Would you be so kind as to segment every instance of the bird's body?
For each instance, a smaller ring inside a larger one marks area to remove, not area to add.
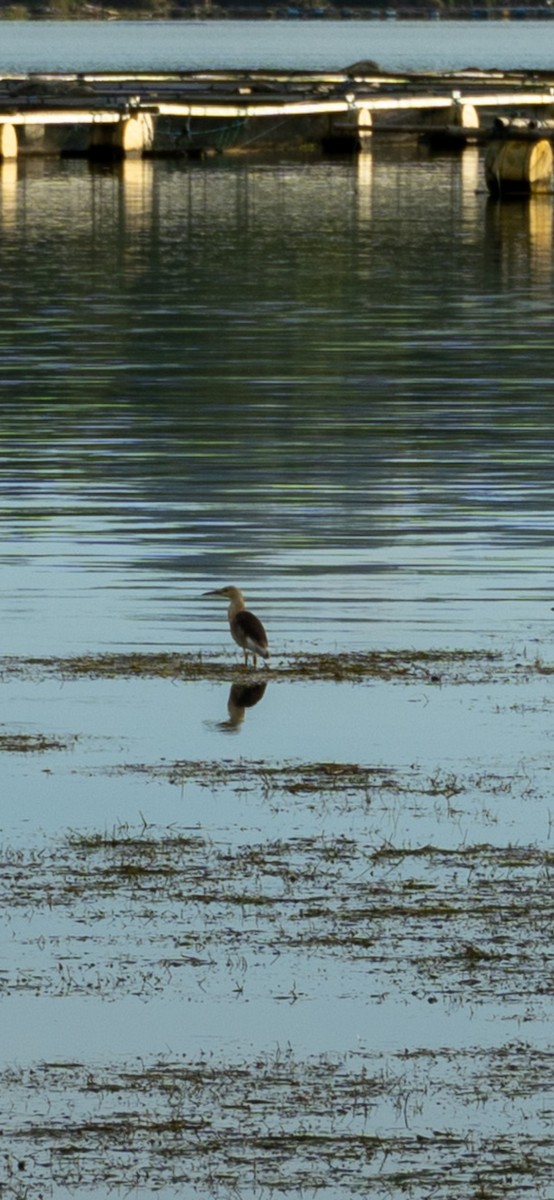
[[[239,588],[228,586],[204,594],[210,596],[224,596],[229,600],[228,615],[231,635],[237,644],[243,649],[245,666],[248,664],[248,654],[252,655],[254,668],[257,664],[257,656],[262,656],[266,661],[269,657],[268,639],[262,622],[251,612],[246,607],[244,598]]]

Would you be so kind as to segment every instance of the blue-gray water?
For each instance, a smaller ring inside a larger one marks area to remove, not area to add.
[[[157,69],[168,70],[199,68],[274,67],[337,70],[363,58],[376,60],[383,69],[444,70],[470,66],[551,70],[554,47],[554,25],[547,21],[401,21],[255,21],[231,21],[65,22],[61,21],[3,22],[0,49],[0,71]]]
[[[226,581],[240,584],[271,627],[274,651],[393,645],[521,645],[551,630],[553,408],[551,197],[505,206],[487,200],[478,151],[432,159],[416,150],[397,153],[376,140],[373,154],[356,161],[220,159],[203,166],[144,161],[105,171],[81,163],[33,160],[2,169],[1,319],[3,459],[2,551],[5,649],[14,652],[57,653],[118,646],[193,648],[226,645],[223,613],[200,593]]]
[[[376,138],[370,155],[328,162],[317,155],[130,162],[114,168],[34,157],[0,169],[0,511],[3,655],[46,655],[115,649],[209,649],[232,655],[223,606],[200,593],[223,582],[240,583],[266,622],[274,655],[350,648],[493,647],[513,662],[551,657],[554,419],[552,196],[503,205],[487,200],[479,151],[433,157],[414,147],[390,148]],[[498,984],[497,970],[526,966],[510,943],[507,960],[487,928],[456,917],[476,876],[486,901],[490,867],[461,867],[431,942],[419,934],[403,953],[378,932],[367,938],[369,957],[352,958],[347,948],[326,960],[299,944],[281,946],[260,905],[254,917],[212,906],[207,922],[182,890],[143,909],[132,892],[115,887],[107,906],[83,890],[62,910],[52,905],[50,855],[68,854],[67,880],[73,878],[67,831],[166,838],[183,827],[229,858],[290,842],[293,851],[339,840],[370,848],[552,847],[550,675],[504,683],[492,673],[488,684],[274,683],[236,727],[229,726],[229,685],[153,680],[0,680],[0,734],[58,736],[68,750],[0,756],[2,875],[5,919],[0,950],[0,1066],[81,1061],[86,1083],[70,1111],[91,1117],[91,1086],[98,1063],[216,1053],[255,1064],[258,1055],[288,1045],[295,1054],[369,1051],[389,1076],[407,1047],[432,1054],[433,1075],[410,1108],[371,1111],[377,1130],[397,1124],[428,1144],[443,1125],[476,1145],[494,1105],[497,1132],[513,1150],[514,1112],[487,1068],[486,1047],[505,1052],[522,1035],[537,1056],[551,1037],[552,1005],[548,980],[522,998]],[[134,26],[134,62],[121,63],[125,26],[36,26],[4,26],[4,66],[45,68],[194,65],[193,36],[205,37],[202,65],[232,65],[233,26]],[[176,761],[360,763],[423,782],[417,787],[334,795],[170,782],[162,770]],[[288,37],[287,65],[299,65],[302,40],[321,67],[360,58],[359,28],[340,27],[351,44],[317,45],[319,25],[255,26],[253,38]],[[59,1100],[39,1084],[18,1091],[16,1073],[2,1077],[10,1123],[42,1121]],[[450,43],[460,62],[501,61],[490,40],[511,37],[514,66],[530,26],[477,26],[466,49]],[[410,65],[409,27],[364,25],[364,36],[389,39],[386,54],[368,45],[362,53]],[[552,1103],[541,1087],[539,1114],[526,1090],[517,1100],[518,1138],[542,1133]],[[479,1048],[471,1121],[449,1054]],[[401,862],[384,866],[383,897],[393,881],[416,898],[423,881]],[[21,1152],[26,1184],[50,1162],[31,1140]],[[435,954],[439,980],[458,962],[460,984],[446,992],[419,968]],[[444,885],[449,868],[431,863],[424,881],[424,903]],[[348,868],[322,894],[340,912]],[[290,914],[304,897],[291,871],[285,898]],[[451,25],[417,26],[424,38],[454,38]],[[49,1194],[64,1195],[54,1144]],[[244,1196],[265,1195],[253,1175],[239,1180]],[[210,961],[188,951],[209,933]],[[5,1124],[3,1170],[14,1150],[10,1124]],[[74,1195],[86,1161],[75,1149]],[[64,1093],[59,1102],[62,1127],[71,1105]],[[541,55],[547,53],[550,26],[542,25]],[[189,60],[174,40],[189,35]],[[257,61],[278,61],[262,44]],[[267,880],[252,880],[261,899]],[[305,1119],[299,1091],[296,1121]],[[0,1183],[12,1195],[14,1175]]]

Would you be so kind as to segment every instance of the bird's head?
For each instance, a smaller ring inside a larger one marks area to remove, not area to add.
[[[214,596],[224,597],[231,601],[243,601],[243,596],[239,589],[233,586],[226,586],[219,589],[212,590],[205,593],[202,595],[207,597]]]

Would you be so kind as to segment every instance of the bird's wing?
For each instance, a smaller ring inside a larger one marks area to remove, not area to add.
[[[249,638],[259,646],[266,649],[268,644],[266,633],[262,622],[252,613],[247,610],[241,610],[237,614],[233,622],[242,633],[245,638]]]

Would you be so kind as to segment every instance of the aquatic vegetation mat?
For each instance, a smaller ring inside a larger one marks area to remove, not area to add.
[[[277,795],[313,797],[320,804],[330,796],[344,808],[353,796],[361,797],[368,805],[383,795],[407,798],[441,797],[447,800],[464,793],[509,793],[516,782],[520,785],[525,778],[481,772],[465,777],[453,771],[438,771],[425,776],[416,765],[403,769],[390,766],[331,761],[311,762],[287,761],[277,763],[266,760],[238,759],[195,760],[189,759],[157,763],[131,763],[100,769],[104,774],[137,774],[152,779],[162,779],[173,785],[182,786],[190,781],[214,791],[223,788],[238,792],[257,791],[270,800]]]
[[[552,1195],[554,1152],[551,1139],[551,1114],[554,1101],[554,1057],[551,1051],[539,1052],[522,1041],[491,1049],[419,1051],[386,1055],[366,1052],[299,1058],[289,1049],[222,1060],[215,1053],[164,1057],[111,1065],[62,1061],[0,1071],[4,1113],[0,1134],[4,1196],[45,1198],[66,1189],[78,1197],[80,1189],[140,1191],[185,1196],[245,1197],[326,1195],[427,1198],[469,1200]]]
[[[452,1004],[495,1002],[508,1012],[538,1013],[554,992],[554,945],[551,934],[554,919],[553,852],[536,847],[476,845],[450,849],[432,845],[402,847],[361,837],[308,836],[233,845],[211,840],[197,830],[154,830],[115,829],[111,834],[75,834],[58,843],[0,854],[0,898],[4,918],[0,994],[29,991],[37,995],[149,996],[170,990],[173,995],[306,1001],[331,987],[350,997],[387,996]]]
[[[443,683],[480,682],[509,677],[516,673],[518,677],[540,669],[548,670],[539,664],[506,662],[502,655],[482,650],[426,651],[415,650],[362,652],[300,654],[273,658],[271,667],[255,673],[256,678],[299,680],[371,681],[376,680],[421,681],[438,684]],[[0,677],[18,676],[37,679],[51,677],[64,679],[99,678],[167,678],[177,680],[204,680],[225,681],[253,677],[252,670],[243,666],[235,657],[212,654],[143,653],[85,655],[63,658],[25,658],[5,657],[0,659]]]
[[[32,733],[8,732],[0,725],[0,753],[25,753],[48,752],[54,750],[67,750],[74,747],[77,738],[76,736],[61,738],[40,733],[36,734]]]

